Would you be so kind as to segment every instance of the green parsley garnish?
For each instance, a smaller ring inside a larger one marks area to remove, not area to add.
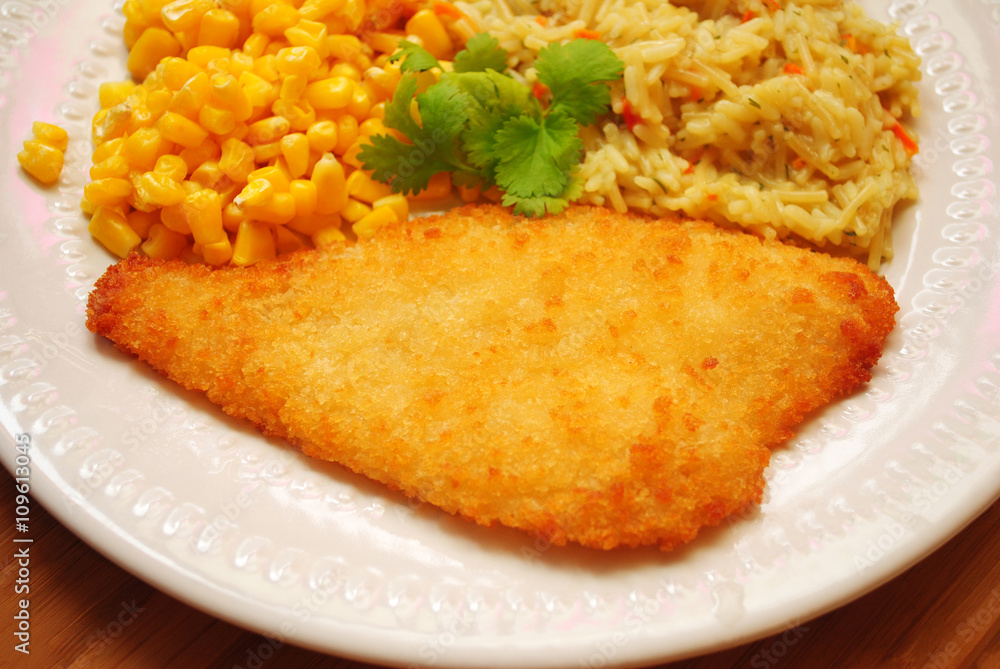
[[[546,87],[548,104],[544,106],[529,87],[506,73],[507,54],[490,34],[479,33],[455,56],[453,72],[441,72],[440,80],[418,95],[416,73],[440,67],[440,63],[419,45],[403,40],[391,60],[402,60],[402,77],[385,110],[384,125],[405,135],[410,144],[388,135],[375,135],[359,154],[364,169],[371,171],[375,179],[391,184],[394,192],[411,193],[425,189],[434,173],[452,171],[455,183],[466,185],[480,184],[484,190],[496,185],[503,191],[503,205],[513,205],[515,213],[530,216],[557,213],[583,192],[577,170],[584,151],[579,135],[580,126],[592,124],[611,107],[609,82],[621,77],[624,65],[604,42],[580,39],[563,44],[554,43],[539,52],[535,64],[539,83]],[[410,113],[414,97],[420,122]]]

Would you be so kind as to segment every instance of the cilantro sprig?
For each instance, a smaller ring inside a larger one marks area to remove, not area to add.
[[[514,207],[514,213],[530,216],[557,213],[582,193],[582,184],[577,174],[584,147],[578,133],[581,125],[590,125],[610,109],[610,82],[620,78],[625,67],[606,44],[595,40],[578,39],[564,44],[552,44],[539,52],[535,64],[539,82],[547,92],[545,105],[528,86],[506,73],[507,54],[490,34],[480,33],[469,39],[464,50],[455,55],[452,71],[444,71],[437,59],[419,45],[403,40],[391,61],[401,60],[402,77],[385,110],[384,124],[404,136],[407,142],[390,135],[374,135],[358,155],[365,170],[371,170],[374,178],[390,184],[395,192],[412,193],[425,189],[434,173],[452,171],[454,182],[465,185],[479,184],[484,190],[496,185],[503,191],[503,204]],[[439,80],[418,95],[417,73],[437,68],[442,70]]]

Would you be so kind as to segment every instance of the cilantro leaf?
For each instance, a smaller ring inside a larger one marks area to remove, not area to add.
[[[598,116],[606,111],[610,103],[610,88],[605,82],[616,80],[621,77],[624,67],[622,62],[606,44],[595,40],[577,39],[564,44],[552,43],[539,52],[535,65],[538,73],[538,80],[550,89],[552,96],[550,112],[558,109],[564,111],[582,125],[589,125],[595,122]]]
[[[498,40],[487,32],[474,34],[467,42],[464,50],[455,55],[453,70],[458,73],[469,72],[484,72],[488,70],[493,70],[497,72],[503,72],[506,68],[508,53],[500,48]]]
[[[469,171],[456,153],[455,140],[468,121],[467,109],[469,105],[466,93],[453,86],[433,86],[416,98],[422,121],[421,126],[410,116],[409,104],[416,89],[415,75],[410,74],[401,78],[391,102],[386,106],[385,125],[405,134],[411,143],[407,144],[394,137],[383,135],[373,136],[357,155],[364,169],[372,171],[373,178],[390,184],[395,192],[411,193],[423,190],[433,175],[442,171]]]
[[[431,177],[438,172],[453,169],[450,162],[435,155],[428,157],[415,145],[404,143],[394,137],[383,135],[375,135],[370,138],[368,143],[363,145],[358,157],[364,169],[372,172],[373,178],[391,185],[394,192],[407,194],[418,192],[426,188]]]
[[[498,151],[495,136],[506,120],[532,110],[529,90],[511,77],[493,71],[483,72],[449,74],[444,80],[464,91],[470,100],[468,125],[461,135],[462,141],[470,163],[478,168],[489,178],[488,183],[492,186],[492,176],[502,151]]]
[[[570,176],[569,181],[560,195],[555,197],[543,196],[527,198],[518,198],[507,193],[503,194],[502,203],[505,207],[513,205],[515,214],[531,217],[541,216],[547,213],[553,215],[563,211],[570,202],[579,198],[583,193],[583,182],[575,173]]]
[[[398,50],[389,58],[389,62],[393,63],[403,58],[400,68],[402,72],[419,72],[441,67],[439,61],[428,51],[423,47],[406,39],[400,40]]]
[[[508,195],[525,198],[560,196],[568,182],[570,169],[579,162],[582,152],[582,142],[578,136],[578,126],[573,119],[563,113],[554,113],[540,120],[524,115],[508,120],[496,134],[496,143],[504,150],[495,171],[496,182]]]
[[[420,127],[412,117],[410,107],[418,86],[417,77],[413,74],[406,74],[401,77],[391,99],[386,103],[385,110],[384,124],[388,127],[399,131],[408,137],[420,132]]]

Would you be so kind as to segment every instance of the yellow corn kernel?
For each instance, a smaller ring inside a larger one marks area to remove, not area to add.
[[[258,206],[262,206],[270,201],[275,196],[276,190],[272,183],[265,179],[257,179],[249,181],[236,197],[233,202],[236,206],[244,210],[248,207]]]
[[[314,167],[310,179],[317,187],[317,199],[316,212],[320,214],[330,214],[339,213],[348,201],[345,172],[342,165],[332,153],[325,153]]]
[[[320,153],[324,153],[333,151],[337,144],[337,126],[335,122],[328,120],[323,120],[312,123],[306,131],[306,136],[311,150]]]
[[[247,220],[240,223],[236,237],[231,261],[233,265],[244,266],[250,265],[262,260],[273,259],[276,254],[275,242],[269,225],[262,223]]]
[[[276,166],[267,166],[254,170],[248,177],[248,181],[258,180],[262,179],[270,182],[275,189],[275,192],[288,192],[291,180],[288,174]]]
[[[232,49],[237,45],[240,29],[239,18],[229,10],[220,8],[212,8],[205,13],[199,26],[197,42],[201,46],[214,46]]]
[[[108,178],[114,178],[127,179],[129,175],[129,165],[123,156],[117,154],[111,156],[105,160],[98,163],[93,164],[89,172],[90,180],[96,180]]]
[[[126,101],[136,87],[135,83],[131,81],[123,81],[121,82],[105,82],[100,84],[99,89],[99,101],[102,109],[108,109]]]
[[[316,120],[316,112],[308,102],[304,100],[287,100],[279,99],[272,105],[271,110],[274,115],[283,117],[287,119],[291,130],[299,132],[305,132]]]
[[[270,38],[265,34],[255,32],[248,36],[243,45],[243,52],[253,58],[257,58],[263,55],[270,42]]]
[[[281,74],[288,75],[297,75],[307,77],[321,65],[322,60],[317,50],[311,46],[294,46],[280,49],[276,55],[276,67]]]
[[[301,19],[297,24],[284,32],[285,37],[291,45],[300,47],[307,46],[315,49],[321,59],[325,59],[329,54],[329,46],[326,40],[328,33],[326,25],[322,23],[305,19]]]
[[[315,183],[306,179],[296,179],[289,183],[289,192],[295,200],[295,212],[296,217],[306,216],[315,212],[317,203],[317,189]]]
[[[182,207],[184,215],[196,243],[204,245],[220,241],[225,235],[222,222],[222,199],[216,191],[208,189],[203,189],[189,195],[184,199]]]
[[[252,146],[259,144],[266,144],[278,141],[290,131],[290,125],[289,120],[281,116],[272,116],[250,124],[246,142]]]
[[[358,131],[358,140],[366,142],[373,136],[378,135],[390,135],[395,134],[385,126],[383,119],[377,118],[367,118],[359,124]]]
[[[394,193],[394,194],[381,198],[372,203],[373,209],[377,210],[382,207],[388,207],[392,208],[396,215],[398,221],[403,222],[409,218],[409,204],[407,199],[402,193]]]
[[[344,164],[349,166],[355,170],[364,170],[364,165],[359,156],[359,155],[367,141],[359,137],[347,150],[343,152],[341,159]]]
[[[276,254],[283,255],[307,248],[310,246],[306,238],[284,226],[277,226],[274,230],[276,245]]]
[[[156,162],[153,171],[163,175],[178,183],[182,182],[187,175],[188,169],[186,164],[180,156],[171,154],[159,156]]]
[[[366,4],[365,0],[346,0],[341,16],[346,23],[347,30],[342,30],[342,32],[355,32],[361,24],[364,18],[366,8]]]
[[[305,0],[299,10],[300,15],[307,20],[316,21],[323,19],[332,14],[341,12],[346,3],[346,0]]]
[[[341,231],[338,226],[329,226],[321,229],[312,234],[311,238],[314,246],[319,249],[324,249],[345,244],[347,240],[346,236]]]
[[[157,223],[150,227],[146,241],[141,244],[142,251],[149,257],[170,260],[178,257],[189,241],[187,236],[169,229],[161,223]]]
[[[279,3],[273,3],[254,15],[252,21],[252,28],[254,32],[264,34],[272,38],[282,37],[285,31],[297,24],[300,19],[299,10],[290,5]]]
[[[298,74],[288,74],[282,79],[279,89],[279,99],[289,101],[295,101],[302,97],[305,92],[309,79],[308,75]]]
[[[237,126],[237,122],[235,116],[231,111],[209,104],[201,107],[198,113],[198,123],[205,129],[211,133],[217,135],[226,135],[234,130]]]
[[[143,241],[135,231],[130,228],[124,215],[108,207],[100,206],[95,210],[88,226],[90,234],[113,253],[121,258],[125,257]]]
[[[481,192],[481,187],[477,184],[473,186],[458,186],[457,189],[460,200],[465,203],[472,203],[479,199]]]
[[[251,147],[241,140],[229,139],[222,144],[222,155],[218,164],[221,169],[232,181],[241,183],[247,181],[249,176],[255,167],[254,155]]]
[[[96,147],[92,155],[92,163],[96,164],[104,161],[113,156],[122,154],[126,141],[124,137],[119,137],[103,143]]]
[[[160,223],[160,211],[154,211],[147,212],[136,210],[132,210],[126,214],[126,219],[129,226],[143,239],[147,239],[152,226]]]
[[[157,27],[151,27],[142,32],[130,50],[126,66],[133,78],[140,81],[152,72],[163,58],[177,56],[182,52],[182,46],[175,36],[165,29]]]
[[[212,61],[221,60],[228,60],[230,56],[230,50],[226,48],[222,47],[207,45],[193,47],[189,50],[186,56],[190,62],[196,65],[207,69]]]
[[[355,83],[345,77],[332,77],[312,82],[307,86],[304,96],[305,100],[311,104],[314,109],[342,109],[350,103]]]
[[[238,78],[244,72],[253,70],[253,66],[254,58],[250,55],[242,51],[233,50],[229,60],[228,74]]]
[[[204,74],[205,70],[201,67],[181,57],[172,57],[164,60],[162,64],[161,76],[164,84],[172,91],[178,91],[193,77],[199,74]]]
[[[288,192],[276,192],[268,202],[262,205],[244,205],[244,210],[248,219],[276,225],[282,225],[292,220],[296,214],[296,202],[294,196]]]
[[[376,32],[370,37],[369,42],[374,50],[386,54],[393,54],[397,49],[400,41],[405,36],[400,33],[396,32]]]
[[[172,97],[167,107],[169,111],[177,113],[193,120],[198,118],[200,111],[207,103],[211,94],[210,78],[207,73],[201,72],[188,80]]]
[[[360,170],[356,170],[350,174],[346,181],[347,194],[351,198],[370,204],[384,197],[392,195],[392,190],[390,186],[375,180],[367,173]]]
[[[353,63],[360,56],[369,48],[362,41],[353,35],[342,34],[338,34],[328,30],[330,36],[326,38],[326,43],[330,50],[330,55],[336,59],[349,63]]]
[[[235,204],[235,202],[231,202],[223,208],[222,220],[224,229],[230,232],[234,233],[238,230],[239,224],[248,219],[243,209]]]
[[[362,85],[355,85],[351,99],[346,108],[347,113],[358,119],[367,118],[372,107],[373,100],[368,88]]]
[[[24,170],[42,184],[52,184],[58,180],[64,165],[64,152],[36,140],[28,140],[23,143],[24,149],[17,154],[18,162]]]
[[[152,127],[155,123],[156,117],[149,108],[141,104],[139,104],[132,109],[125,128],[125,134],[132,134],[140,128],[145,128]]]
[[[363,75],[363,80],[374,97],[380,101],[382,101],[390,99],[401,77],[398,67],[387,65],[385,68],[377,67],[368,68]]]
[[[339,228],[342,224],[342,220],[339,214],[319,214],[315,212],[297,217],[285,224],[285,227],[307,236],[311,236],[316,232],[324,228],[333,227]]]
[[[454,51],[454,44],[436,13],[430,9],[422,9],[415,13],[407,22],[405,26],[406,33],[420,38],[422,44],[435,58],[442,59],[453,57]]]
[[[159,207],[175,205],[185,201],[185,192],[182,186],[167,175],[155,172],[146,172],[141,175],[136,184],[134,196],[137,201],[137,208],[143,208],[138,206],[139,201]]]
[[[182,149],[179,154],[188,166],[189,170],[195,169],[206,161],[218,160],[221,154],[220,146],[214,141],[210,139],[195,147],[187,148]]]
[[[265,144],[258,144],[253,147],[255,160],[258,163],[269,163],[277,158],[281,157],[280,141],[276,141]]]
[[[168,228],[176,232],[186,235],[190,235],[191,231],[184,215],[182,204],[176,204],[159,208],[160,222]]]
[[[201,245],[201,253],[205,262],[212,265],[220,266],[229,262],[233,255],[233,249],[228,235],[224,234],[220,240],[207,244]]]
[[[372,105],[368,113],[368,118],[379,118],[384,120],[385,116],[385,102],[380,102]]]
[[[197,184],[204,189],[214,189],[222,182],[223,178],[227,176],[220,166],[220,162],[212,160],[204,162],[193,171],[190,176],[190,181]]]
[[[345,114],[337,120],[337,127],[338,131],[337,140],[337,145],[333,151],[339,155],[343,155],[357,141],[359,134],[359,128],[357,120],[352,115]]]
[[[354,224],[372,212],[372,208],[368,205],[357,200],[348,198],[346,203],[340,212],[343,219],[348,222]]]
[[[281,150],[289,171],[293,178],[297,178],[305,174],[308,168],[310,147],[306,135],[302,133],[293,133],[285,136],[280,140]]]
[[[167,140],[188,148],[198,147],[208,138],[208,132],[193,121],[175,112],[167,112],[157,121],[156,126],[162,136]]]
[[[210,82],[212,97],[221,107],[230,110],[237,121],[245,121],[253,114],[253,105],[247,97],[243,87],[234,75],[223,73],[219,73],[211,77]]]
[[[65,152],[68,146],[68,134],[66,130],[56,125],[39,121],[35,121],[32,125],[32,133],[33,139],[58,150]]]
[[[427,188],[409,196],[411,201],[423,201],[439,199],[447,197],[451,194],[452,186],[450,173],[446,172],[439,172],[430,178]]]
[[[156,159],[161,155],[169,153],[172,146],[156,128],[141,128],[125,139],[124,147],[122,153],[132,167],[143,171],[151,169],[155,164]]]
[[[84,198],[95,207],[123,204],[132,192],[132,183],[129,179],[112,177],[92,181],[84,187]]]
[[[211,0],[175,0],[163,6],[160,15],[165,27],[174,32],[190,31],[198,27],[207,11],[215,6],[215,2]]]
[[[274,85],[254,72],[245,72],[239,76],[239,82],[243,89],[244,95],[254,108],[269,108],[279,96],[279,88]]]
[[[396,212],[391,206],[384,206],[375,208],[352,225],[352,229],[359,240],[373,238],[378,231],[385,227],[399,222]]]

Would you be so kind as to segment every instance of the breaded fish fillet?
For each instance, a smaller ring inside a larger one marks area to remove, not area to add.
[[[307,252],[245,268],[218,269],[132,257],[109,269],[90,296],[88,327],[186,387],[204,392],[228,413],[251,421],[267,434],[287,439],[311,456],[331,460],[452,513],[486,524],[501,523],[562,543],[604,548],[653,544],[667,549],[694,538],[699,529],[761,499],[769,448],[786,440],[807,413],[867,381],[898,310],[889,284],[858,263],[719,229],[708,223],[656,220],[580,206],[543,220],[517,219],[498,206],[480,206],[415,220],[365,243],[331,251]]]

